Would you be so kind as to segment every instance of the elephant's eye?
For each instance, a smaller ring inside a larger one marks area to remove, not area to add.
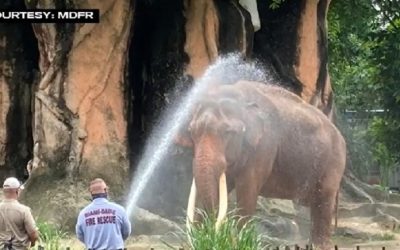
[[[241,133],[245,132],[245,126],[244,126],[241,124],[233,124],[235,125],[231,125],[225,128],[225,132],[228,134],[234,134]]]

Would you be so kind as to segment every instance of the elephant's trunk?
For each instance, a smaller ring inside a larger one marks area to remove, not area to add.
[[[200,165],[196,164],[194,168],[194,179],[198,193],[198,197],[201,205],[204,210],[208,213],[213,212],[216,210],[218,202],[218,181],[220,174],[216,171],[215,167],[211,166]]]
[[[196,147],[195,152],[195,158],[193,164],[194,170],[193,168],[194,177],[188,207],[188,218],[193,219],[194,208],[189,208],[194,206],[194,202],[197,192],[200,203],[207,213],[215,213],[218,207],[219,211],[217,219],[217,227],[226,214],[227,206],[227,190],[225,170],[226,170],[226,162],[224,154],[223,155],[214,144],[209,147],[205,141],[200,147]]]

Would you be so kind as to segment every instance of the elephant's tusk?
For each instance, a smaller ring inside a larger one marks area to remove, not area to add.
[[[227,186],[226,177],[225,173],[222,173],[222,174],[219,181],[219,208],[218,215],[216,223],[216,229],[218,230],[219,227],[226,215],[228,206],[228,199]]]
[[[188,230],[190,229],[190,224],[193,222],[194,218],[195,209],[196,195],[196,187],[195,180],[193,177],[189,198],[188,200],[187,215],[186,225]]]

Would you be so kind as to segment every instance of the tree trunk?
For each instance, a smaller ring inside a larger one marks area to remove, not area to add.
[[[274,10],[268,7],[272,1],[257,0],[261,23],[261,30],[255,33],[253,55],[274,69],[277,76],[282,82],[286,86],[305,100],[321,109],[328,117],[332,118],[333,106],[333,96],[328,72],[327,47],[327,29],[326,19],[330,0],[300,0],[302,1],[288,0],[284,1],[279,8]]]
[[[80,205],[75,204],[84,198],[88,191],[79,183],[83,181],[86,186],[87,181],[96,177],[104,178],[109,185],[112,194],[121,195],[128,176],[128,160],[126,150],[126,119],[124,109],[124,86],[125,68],[133,9],[129,0],[113,1],[39,1],[27,1],[28,8],[48,8],[67,9],[92,7],[100,10],[100,24],[32,24],[37,39],[40,55],[39,66],[41,77],[34,94],[34,104],[33,151],[32,170],[23,199],[36,209],[40,217],[56,217],[60,223],[71,218],[70,227]],[[57,200],[59,193],[68,194],[75,202],[67,199]],[[65,213],[59,211],[69,211]]]

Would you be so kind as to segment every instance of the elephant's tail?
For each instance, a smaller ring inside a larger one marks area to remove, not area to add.
[[[335,228],[334,226],[335,230],[337,229],[338,219],[338,210],[339,194],[339,190],[341,189],[338,189],[336,194],[335,203]]]

